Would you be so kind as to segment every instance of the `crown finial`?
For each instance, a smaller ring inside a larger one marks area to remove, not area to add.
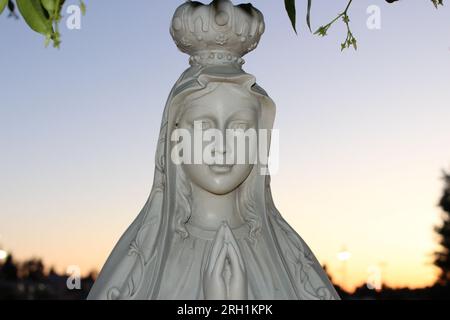
[[[210,4],[206,5],[202,3],[194,1],[188,1],[177,8],[173,17],[170,29],[170,32],[177,46],[181,51],[190,55],[190,63],[203,65],[212,64],[228,64],[232,63],[243,64],[242,56],[255,49],[264,31],[264,18],[261,12],[250,4],[242,4],[234,6],[230,0],[213,0]]]

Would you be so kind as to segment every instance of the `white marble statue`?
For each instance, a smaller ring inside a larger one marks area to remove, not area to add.
[[[220,162],[213,159],[240,153],[228,140],[227,131],[237,132],[236,138],[249,130],[271,132],[275,115],[275,105],[265,91],[255,83],[255,77],[242,70],[242,56],[256,48],[264,29],[263,15],[250,4],[234,5],[228,0],[214,0],[210,5],[187,1],[176,10],[169,30],[179,50],[190,55],[190,66],[174,85],[164,110],[156,154],[156,167],[152,191],[143,209],[115,246],[99,275],[87,299],[340,299],[321,266],[307,245],[278,212],[271,197],[270,177],[267,173],[267,163],[250,161],[252,155],[269,153],[268,143],[245,143],[246,162]],[[176,147],[181,141],[188,142],[196,132],[202,134],[210,129],[222,134],[226,141],[210,143],[200,140],[200,146],[213,160],[190,161],[181,161],[177,154],[185,159],[197,149],[179,151]],[[174,132],[188,133],[180,136]]]

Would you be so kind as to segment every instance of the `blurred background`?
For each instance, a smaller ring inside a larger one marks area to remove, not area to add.
[[[349,13],[353,32],[358,41],[358,50],[339,50],[347,32],[343,23],[333,25],[324,39],[310,34],[305,23],[306,1],[297,1],[298,35],[293,32],[281,1],[253,0],[253,4],[265,14],[266,31],[257,49],[245,57],[244,69],[252,74],[278,105],[275,127],[280,132],[279,169],[272,177],[272,189],[276,205],[284,217],[310,246],[344,299],[417,299],[450,298],[450,221],[450,106],[450,11],[448,3],[436,11],[429,0],[403,1],[390,5],[383,0],[362,0],[354,2]],[[188,65],[188,57],[177,50],[168,32],[172,14],[182,0],[149,1],[87,0],[87,14],[81,20],[81,29],[69,30],[62,20],[60,49],[45,48],[43,37],[31,31],[22,20],[0,15],[0,299],[83,299],[116,242],[139,212],[150,192],[153,177],[155,149],[163,108],[171,87]],[[344,9],[347,1],[315,0],[312,9],[313,30],[328,22]],[[368,8],[371,4],[380,7],[381,29],[367,28]]]

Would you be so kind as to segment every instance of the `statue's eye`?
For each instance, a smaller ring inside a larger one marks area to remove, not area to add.
[[[213,123],[211,121],[207,120],[195,120],[193,124],[194,129],[207,130],[213,128]]]
[[[230,126],[230,129],[239,130],[247,130],[249,127],[248,123],[243,121],[235,121],[237,122],[233,122]]]

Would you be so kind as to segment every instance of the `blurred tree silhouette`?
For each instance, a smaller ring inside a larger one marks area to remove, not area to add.
[[[9,254],[5,262],[1,267],[0,265],[0,280],[5,279],[3,280],[12,281],[16,281],[18,278],[18,269],[16,265],[13,260],[13,256]]]
[[[441,272],[439,280],[440,284],[445,285],[450,285],[450,173],[445,172],[443,177],[445,184],[443,194],[439,202],[439,206],[443,209],[443,223],[439,226],[435,228],[436,233],[439,235],[440,239],[439,244],[441,245],[441,249],[435,253],[435,259],[434,264],[439,268]]]
[[[24,262],[19,270],[19,272],[22,278],[27,279],[33,281],[40,281],[45,278],[44,271],[44,265],[41,259],[32,258]]]
[[[56,300],[77,300],[86,298],[95,280],[96,274],[94,271],[85,277],[81,277],[81,288],[71,290],[67,286],[68,274],[59,274],[52,268],[46,273],[47,268],[41,259],[37,258],[32,258],[20,263],[15,261],[10,254],[5,261],[0,263],[0,300],[44,300],[49,299]]]

